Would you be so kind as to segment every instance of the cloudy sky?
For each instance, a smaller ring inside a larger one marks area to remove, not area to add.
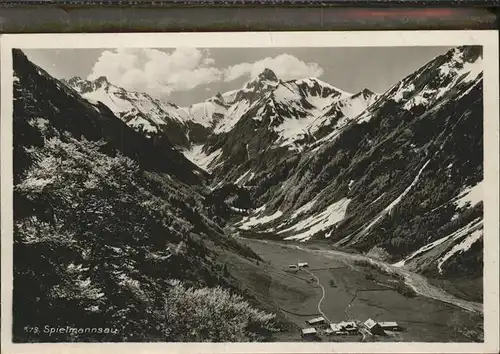
[[[311,77],[316,77],[347,92],[356,93],[365,88],[381,93],[397,82],[435,57],[447,51],[448,47],[409,47],[337,48],[220,48],[206,49],[188,48],[166,49],[36,49],[24,50],[31,60],[57,78],[70,78],[75,76],[90,79],[105,75],[113,84],[132,90],[146,92],[155,97],[174,102],[181,106],[199,102],[219,92],[224,92],[239,88],[247,81],[266,68],[270,68],[283,80]]]

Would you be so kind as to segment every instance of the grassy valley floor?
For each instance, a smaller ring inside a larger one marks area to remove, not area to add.
[[[261,257],[263,261],[244,259],[227,259],[229,273],[242,284],[243,289],[266,304],[269,310],[273,310],[289,322],[294,324],[289,331],[279,334],[276,339],[280,341],[300,341],[300,328],[307,327],[305,321],[317,316],[324,316],[333,323],[345,320],[358,320],[363,322],[370,317],[378,321],[397,321],[405,330],[386,337],[378,337],[369,339],[380,341],[461,342],[480,341],[482,337],[482,314],[466,310],[452,304],[423,296],[408,297],[391,288],[391,280],[383,276],[373,279],[373,270],[357,265],[351,257],[323,255],[317,251],[322,246],[309,249],[303,244],[299,247],[289,243],[239,238],[239,241],[248,246]],[[323,341],[342,341],[353,342],[363,340],[361,335],[349,336],[322,336]],[[288,265],[306,261],[309,266],[307,270],[292,271],[288,269]]]

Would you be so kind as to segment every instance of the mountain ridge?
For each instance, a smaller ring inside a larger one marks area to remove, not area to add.
[[[454,246],[453,241],[438,253],[436,248],[422,244],[421,236],[401,231],[397,226],[396,215],[405,214],[397,204],[410,203],[418,189],[425,188],[418,179],[425,178],[431,186],[446,183],[437,188],[450,194],[441,196],[428,194],[421,205],[447,205],[448,210],[442,221],[431,221],[446,228],[446,219],[461,219],[460,212],[454,216],[454,198],[476,188],[482,179],[482,127],[479,123],[482,112],[482,74],[473,67],[464,73],[461,69],[460,62],[480,63],[480,47],[456,48],[436,59],[401,81],[375,101],[340,133],[334,132],[327,141],[305,152],[290,165],[290,159],[282,162],[273,168],[286,174],[280,179],[281,188],[271,192],[267,190],[276,182],[260,180],[257,185],[248,184],[254,195],[258,196],[267,207],[241,221],[244,226],[251,219],[264,236],[270,232],[282,234],[282,238],[307,240],[312,237],[326,237],[343,247],[356,247],[366,253],[374,247],[393,254],[384,257],[410,256],[411,250],[421,255],[420,263],[412,256],[413,268],[436,275],[442,274],[443,260],[447,251],[450,256],[459,254],[451,251]],[[459,227],[467,226],[467,219],[472,223],[468,229],[452,237],[440,232],[444,240],[463,240],[465,253],[469,243],[481,242],[481,231],[475,232],[475,221],[467,215]],[[407,252],[387,244],[382,247],[372,240],[374,232],[383,243],[392,237],[404,247],[410,247]],[[481,218],[482,205],[475,198],[466,212]],[[439,169],[446,176],[441,182],[433,181],[428,169]],[[353,211],[368,207],[372,217],[362,220]],[[456,150],[461,144],[472,149],[458,157]],[[429,229],[423,232],[414,225],[423,235],[429,235],[429,245],[436,240]],[[413,217],[421,218],[419,208],[412,205]],[[362,189],[366,191],[369,184],[368,201],[363,201]],[[370,193],[378,190],[380,185],[387,189],[382,193]],[[456,68],[439,75],[444,67]],[[306,215],[296,221],[298,214],[290,216],[292,212]],[[400,170],[402,166],[408,166],[409,173]],[[448,168],[462,166],[452,173]],[[422,77],[430,77],[434,80],[422,81]],[[414,236],[420,242],[405,239]],[[360,229],[349,227],[356,223]],[[477,271],[481,274],[481,267],[475,267]],[[387,220],[392,220],[393,224],[387,224]],[[407,103],[418,101],[417,105]],[[392,203],[388,193],[393,195]],[[417,252],[421,245],[423,252]],[[264,222],[256,222],[261,218]],[[419,99],[422,95],[426,100]]]
[[[322,233],[339,245],[361,247],[365,236],[357,235],[347,243],[349,233],[333,232],[345,227],[352,232],[348,226],[353,217],[349,211],[355,201],[347,195],[359,189],[355,179],[341,180],[338,174],[357,173],[374,163],[372,159],[391,153],[386,145],[398,150],[403,158],[412,151],[421,163],[408,165],[425,175],[428,168],[435,168],[428,156],[443,150],[450,137],[454,139],[453,130],[445,129],[434,137],[442,146],[437,147],[421,134],[432,125],[432,116],[443,116],[444,123],[451,119],[438,112],[451,110],[453,100],[458,100],[454,105],[468,114],[477,115],[479,108],[472,102],[473,111],[457,103],[479,94],[481,78],[481,47],[466,46],[454,48],[435,58],[382,93],[376,94],[366,88],[355,94],[347,93],[316,78],[308,78],[284,81],[278,78],[272,70],[266,69],[247,82],[241,89],[217,94],[181,110],[201,121],[207,129],[199,141],[179,147],[187,158],[212,175],[214,189],[222,188],[226,185],[234,185],[242,191],[250,193],[253,202],[247,205],[268,205],[267,212],[254,214],[249,208],[245,221],[258,219],[259,215],[265,215],[270,226],[282,219],[281,227],[262,229],[256,224],[256,230],[277,232],[287,238],[294,237],[293,233],[286,237],[295,228],[286,222],[285,217],[303,215],[308,216],[304,222],[307,236],[316,237]],[[396,189],[372,197],[370,207],[382,214],[360,223],[369,226],[365,233],[372,234],[371,228],[392,215],[392,204],[396,205],[413,193],[413,181],[418,186],[418,177],[407,174],[401,179],[408,184],[398,183]],[[349,165],[347,156],[359,158],[359,167]],[[383,178],[396,178],[402,174],[396,169]],[[351,144],[365,154],[345,150]],[[287,192],[287,186],[298,186],[293,193]],[[384,212],[379,209],[384,203],[391,211]],[[394,195],[393,203],[383,202],[390,196]],[[309,181],[310,186],[300,187],[305,180]],[[329,198],[331,206],[324,205]],[[401,141],[406,147],[401,151]],[[442,136],[448,131],[449,137]],[[345,171],[350,167],[354,172]],[[331,194],[337,198],[326,197]]]
[[[334,87],[316,78],[309,78],[284,81],[278,78],[272,70],[267,68],[248,82],[240,89],[216,94],[202,101],[186,107],[180,107],[171,102],[162,102],[146,94],[134,91],[128,91],[109,82],[104,76],[91,80],[87,80],[77,77],[62,81],[91,101],[101,101],[129,125],[151,136],[160,133],[166,134],[173,143],[184,149],[203,141],[211,133],[223,133],[231,130],[237,120],[253,106],[255,102],[268,92],[272,92],[281,86],[296,85],[296,89],[309,96],[323,98],[332,98],[341,97],[356,96]],[[226,123],[224,117],[232,116]],[[311,103],[306,103],[307,107],[312,108]],[[169,133],[172,129],[177,135]],[[179,138],[179,133],[185,137]],[[198,133],[192,134],[192,130]]]

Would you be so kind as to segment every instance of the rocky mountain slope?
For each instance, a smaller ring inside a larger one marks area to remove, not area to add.
[[[239,281],[227,271],[226,259],[243,262],[259,258],[252,251],[224,235],[222,212],[229,208],[210,194],[205,182],[205,173],[172,147],[167,139],[150,139],[130,128],[102,103],[91,103],[29,61],[21,51],[14,49],[14,103],[13,126],[14,148],[14,253],[13,336],[15,342],[104,341],[259,341],[270,339],[280,323],[273,315],[253,307],[266,308],[260,300],[241,292]],[[65,328],[100,328],[100,332],[72,332]],[[65,329],[56,333],[44,332],[45,326]],[[28,324],[39,331],[25,331]]]
[[[173,145],[185,147],[204,141],[211,125],[211,118],[207,118],[206,113],[203,109],[206,105],[201,104],[187,109],[181,108],[172,103],[163,102],[144,93],[129,91],[110,83],[106,77],[100,77],[92,81],[86,80],[79,77],[75,77],[68,80],[61,81],[91,102],[95,103],[100,102],[105,105],[117,116],[131,127],[149,137],[155,137],[166,135]],[[210,109],[216,112],[217,108],[207,107]]]
[[[395,85],[342,127],[309,144],[303,152],[291,155],[283,154],[273,160],[273,165],[253,167],[247,172],[254,177],[245,184],[258,208],[238,225],[244,231],[292,240],[305,241],[312,238],[329,238],[336,246],[353,248],[435,276],[480,276],[482,272],[482,237],[483,123],[481,55],[481,47],[460,47],[441,55]]]
[[[179,107],[172,103],[165,103],[151,97],[145,93],[131,92],[110,83],[103,76],[91,82],[77,77],[63,82],[91,102],[100,102],[108,107],[129,126],[149,137],[156,137],[166,135],[173,144],[183,150],[188,158],[204,168],[208,168],[216,160],[227,160],[231,158],[237,158],[238,150],[222,151],[217,147],[221,145],[232,146],[231,140],[241,138],[231,133],[242,129],[234,129],[235,125],[244,122],[251,126],[255,120],[265,118],[260,127],[264,128],[264,123],[270,119],[268,132],[264,129],[258,134],[270,136],[266,141],[255,142],[247,137],[238,143],[247,145],[255,150],[268,143],[290,149],[300,149],[304,142],[322,137],[333,129],[340,129],[346,120],[356,116],[379,96],[366,89],[355,95],[349,94],[315,78],[286,81],[280,80],[269,68],[264,71],[246,84],[242,89],[215,95],[204,101],[187,107]],[[339,120],[338,124],[331,120]]]
[[[211,175],[212,197],[228,206],[223,215],[238,218],[235,228],[247,236],[276,238],[303,242],[312,239],[329,239],[334,247],[350,248],[441,279],[465,278],[478,279],[482,276],[482,195],[483,163],[482,58],[481,47],[467,46],[453,49],[434,59],[380,95],[365,89],[353,95],[315,78],[282,81],[268,68],[239,90],[220,94],[187,108],[179,108],[172,104],[164,104],[163,117],[176,117],[180,127],[193,122],[205,128],[198,139],[191,139],[190,127],[183,128],[184,139],[173,140],[187,158]]]

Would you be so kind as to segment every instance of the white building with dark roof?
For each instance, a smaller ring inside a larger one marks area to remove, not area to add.
[[[358,332],[358,328],[355,322],[353,321],[343,321],[339,323],[334,323],[330,324],[330,327],[334,334],[355,334]]]
[[[379,323],[370,318],[364,322],[364,326],[373,334],[384,334],[384,330],[382,328]]]
[[[400,328],[401,328],[397,322],[391,321],[387,321],[389,322],[379,322],[380,327],[384,329],[385,330],[400,330]]]
[[[325,321],[324,317],[318,317],[306,321],[307,324],[312,325],[320,325],[325,323]]]
[[[302,329],[301,334],[303,338],[312,338],[317,336],[317,330],[314,328],[304,328],[306,329]]]

